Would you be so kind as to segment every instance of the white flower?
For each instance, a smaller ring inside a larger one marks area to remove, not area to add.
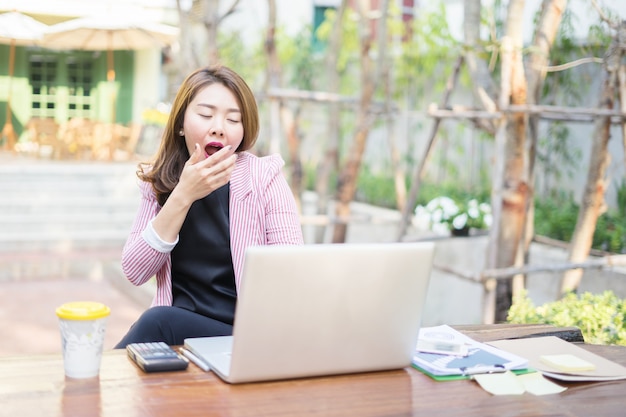
[[[431,215],[424,206],[418,205],[415,210],[415,215],[413,216],[412,223],[418,230],[429,230],[431,226]]]
[[[413,220],[413,224],[420,230],[430,230],[438,234],[444,235],[449,233],[451,228],[459,230],[468,227],[490,227],[492,222],[491,208],[489,204],[485,203],[479,203],[476,199],[472,199],[463,205],[457,205],[453,199],[445,196],[440,196],[431,200],[424,206],[419,205],[415,208]]]
[[[481,214],[480,209],[480,207],[476,199],[473,199],[468,202],[468,206],[467,213],[471,218],[475,219],[479,218],[480,214]]]
[[[426,205],[426,209],[433,214],[439,211],[441,216],[439,222],[442,218],[446,220],[451,218],[456,215],[459,211],[459,209],[455,202],[449,197],[441,196],[442,197],[437,197],[432,200]]]
[[[452,222],[452,224],[455,229],[461,229],[465,227],[467,223],[468,217],[467,213],[462,213],[454,218]]]

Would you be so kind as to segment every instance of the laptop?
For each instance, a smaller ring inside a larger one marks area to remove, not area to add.
[[[224,381],[235,384],[240,383],[398,369],[409,366],[415,349],[434,255],[434,244],[430,242],[408,243],[334,244],[310,244],[298,246],[268,246],[250,247],[246,252],[241,286],[237,303],[232,336],[189,338],[184,340],[184,347],[206,364]]]

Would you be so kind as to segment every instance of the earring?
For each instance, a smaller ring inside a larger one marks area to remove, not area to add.
[[[180,129],[179,132],[179,136],[182,136],[180,137],[184,136],[184,132],[183,129]]]

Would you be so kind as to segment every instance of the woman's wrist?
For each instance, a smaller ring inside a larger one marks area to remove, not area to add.
[[[173,242],[168,242],[162,239],[153,227],[153,223],[154,219],[152,219],[147,225],[142,234],[142,236],[148,245],[159,252],[163,253],[167,253],[171,252],[178,242],[178,235]]]

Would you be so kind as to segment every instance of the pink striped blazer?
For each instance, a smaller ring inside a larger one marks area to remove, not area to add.
[[[230,199],[229,204],[231,248],[236,287],[240,288],[245,249],[250,246],[286,244],[303,244],[303,237],[297,207],[291,190],[282,172],[283,160],[278,154],[260,158],[248,152],[241,152],[238,157],[230,182]],[[148,244],[141,234],[160,209],[151,184],[141,181],[140,186],[142,197],[140,206],[122,253],[122,268],[129,281],[135,285],[142,285],[155,275],[157,290],[151,306],[172,304],[171,276],[171,261],[170,252],[161,252]]]

